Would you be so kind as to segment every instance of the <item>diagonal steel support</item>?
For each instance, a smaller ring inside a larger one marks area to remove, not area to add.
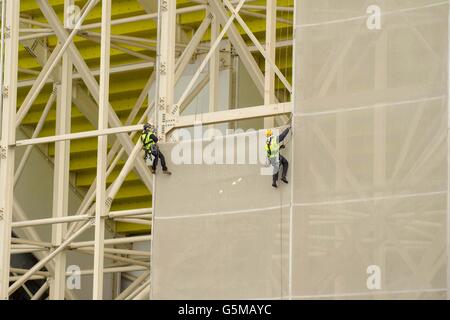
[[[20,124],[24,118],[43,87],[69,46],[72,42],[80,27],[84,20],[90,12],[95,6],[99,0],[91,0],[87,5],[82,15],[74,28],[68,37],[62,41],[63,45],[58,45],[53,51],[50,57],[37,78],[17,113],[16,126],[20,125]]]
[[[10,286],[8,292],[10,296],[13,293],[24,283],[36,272],[40,270],[45,264],[51,260],[65,249],[71,243],[79,236],[92,226],[92,224],[89,220],[89,222],[85,223],[83,227],[79,229],[79,230],[64,241],[61,245],[40,261],[36,264]]]
[[[290,93],[292,93],[292,87],[285,77],[276,65],[271,56],[267,54],[266,50],[262,46],[257,39],[250,29],[239,14],[230,3],[229,0],[223,0],[226,5],[231,12],[235,15],[238,22],[255,45],[271,68],[275,73]]]
[[[227,34],[237,53],[242,61],[250,76],[253,80],[258,90],[263,97],[264,95],[264,76],[254,58],[249,50],[247,45],[242,37],[240,33],[235,25],[231,25],[228,29]],[[209,1],[210,10],[214,13],[221,25],[223,26],[228,22],[229,17],[225,8],[223,5],[222,1]],[[237,7],[235,10],[239,11]]]
[[[238,5],[235,12],[232,13],[231,17],[227,18],[222,30],[215,40],[206,56],[205,57],[194,75],[183,93],[174,107],[171,113],[178,112],[179,106],[183,104],[184,101],[187,97],[197,81],[201,74],[201,73],[209,62],[210,60],[227,31],[230,30],[236,17],[236,14],[240,9],[245,1],[246,0],[241,0]]]
[[[41,131],[44,125],[48,115],[55,101],[56,97],[56,86],[50,96],[48,101],[43,110],[41,116],[31,137],[32,139],[37,138]],[[26,147],[26,149],[15,172],[14,182],[15,186],[21,176],[25,167],[26,163],[30,157],[33,147],[32,145]]]
[[[68,51],[74,64],[92,96],[97,103],[99,102],[99,85],[97,81],[90,71],[89,68],[79,52],[73,43],[68,46]],[[58,38],[62,42],[67,40],[68,36],[53,8],[49,4],[46,0],[37,0],[36,1],[44,15],[55,32]],[[142,158],[138,157],[136,160],[136,166],[137,172],[143,182],[150,191],[152,190],[152,177],[150,171]],[[134,145],[133,143],[127,134],[120,134],[116,137],[124,147],[128,155],[132,152]],[[123,125],[110,104],[108,106],[108,121],[111,127],[120,127]]]

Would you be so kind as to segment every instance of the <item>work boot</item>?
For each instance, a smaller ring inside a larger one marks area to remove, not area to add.
[[[163,170],[163,174],[169,175],[173,174],[171,172],[166,169],[167,170]]]
[[[153,168],[151,168],[151,173],[154,174],[156,173],[156,170]]]
[[[281,182],[282,181],[287,184],[288,184],[288,179],[287,181],[286,177],[282,177],[284,178],[281,178]]]
[[[272,187],[277,188],[277,184],[278,183],[274,182],[272,183]]]

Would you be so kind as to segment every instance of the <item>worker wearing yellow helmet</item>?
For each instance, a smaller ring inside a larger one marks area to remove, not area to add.
[[[163,154],[159,149],[158,143],[158,139],[156,129],[153,125],[147,123],[143,125],[143,130],[141,136],[142,145],[145,152],[144,160],[146,161],[148,160],[152,161],[151,172],[155,175],[158,162],[160,159],[163,172],[164,174],[171,175],[171,172],[167,169],[165,158]]]
[[[265,149],[267,153],[268,160],[274,169],[274,173],[272,179],[272,186],[277,189],[277,182],[279,177],[279,173],[280,165],[282,166],[282,174],[281,181],[287,184],[288,182],[286,177],[289,165],[287,159],[283,157],[280,153],[280,149],[284,149],[284,145],[279,144],[283,142],[290,130],[290,128],[286,128],[278,137],[275,137],[271,129],[267,129],[265,133],[267,138],[266,140]]]

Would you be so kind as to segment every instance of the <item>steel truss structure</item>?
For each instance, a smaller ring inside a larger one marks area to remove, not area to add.
[[[125,276],[132,281],[127,288],[116,293],[115,299],[148,299],[152,281],[149,261],[151,252],[119,248],[115,246],[151,240],[151,234],[105,239],[105,226],[108,221],[151,225],[152,207],[113,211],[111,205],[128,175],[134,171],[150,193],[155,186],[151,172],[142,158],[140,140],[133,139],[148,119],[157,124],[162,141],[177,140],[177,129],[196,125],[200,117],[203,124],[231,123],[242,119],[263,118],[265,127],[274,127],[278,118],[290,114],[292,110],[290,95],[293,89],[290,80],[276,62],[276,47],[292,46],[292,38],[279,40],[276,36],[277,24],[292,25],[292,21],[285,18],[279,13],[294,13],[294,7],[279,4],[286,1],[268,0],[261,4],[252,0],[180,1],[184,5],[178,8],[176,0],[138,1],[148,11],[144,15],[111,19],[115,0],[57,1],[57,6],[64,6],[64,22],[57,16],[52,0],[34,0],[45,22],[21,16],[21,5],[24,1],[2,0],[2,104],[0,181],[0,299],[7,299],[20,288],[25,288],[29,280],[44,279],[41,289],[30,295],[30,299],[41,299],[48,290],[50,299],[77,299],[76,292],[66,289],[67,263],[66,255],[71,250],[93,255],[93,270],[81,270],[81,275],[93,275],[93,299],[104,299],[104,275],[111,273]],[[22,174],[33,147],[50,143],[55,143],[52,217],[31,220],[14,195],[14,186]],[[264,101],[264,105],[218,111],[220,50],[225,42],[245,67]],[[70,141],[97,137],[97,174],[75,215],[68,212],[68,197],[70,182]],[[110,102],[110,77],[116,73],[150,67],[155,70],[147,81],[126,121],[122,122]],[[54,88],[29,139],[17,139],[16,134],[43,88],[50,83]],[[152,40],[112,34],[112,26],[132,24],[138,21],[157,21],[157,39]],[[100,68],[92,70],[73,41],[77,36],[100,44]],[[204,12],[204,19],[184,44],[180,44],[180,14]],[[209,112],[199,115],[184,115],[183,111],[209,82]],[[194,56],[200,57],[200,65],[178,98],[173,89]],[[72,102],[96,129],[71,133],[71,108]],[[19,45],[27,46],[42,67],[39,71],[19,68]],[[38,262],[29,269],[10,268],[11,255],[32,253]],[[142,60],[139,64],[111,65],[111,48]],[[44,137],[40,136],[51,107],[56,102],[55,134]],[[247,24],[244,16],[262,19],[265,25],[264,42]],[[29,45],[37,39],[43,39],[57,36],[57,45],[52,49]],[[43,241],[34,227],[50,224],[52,230],[51,243]],[[101,21],[88,24],[84,22],[93,10],[101,8]],[[83,7],[74,25],[69,25],[73,5],[82,3]],[[128,45],[157,52],[155,58],[130,49]],[[94,239],[90,241],[76,240],[89,229],[94,229]],[[127,159],[110,184],[107,179],[122,159]],[[18,89],[30,87],[24,100],[18,105],[17,95]],[[25,152],[16,167],[15,155],[18,148],[25,148]],[[283,102],[275,93],[281,88],[289,98]],[[31,75],[32,79],[18,80],[19,72]],[[140,118],[136,119],[147,98],[147,108]],[[143,271],[138,277],[126,274],[133,271]],[[256,55],[265,62],[262,69]],[[210,41],[203,41],[209,31]],[[199,47],[204,53],[199,56]],[[204,76],[207,66],[210,71]],[[276,79],[281,86],[276,88]]]

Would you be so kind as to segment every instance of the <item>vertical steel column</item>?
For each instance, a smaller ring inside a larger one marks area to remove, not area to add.
[[[19,46],[19,24],[20,2],[16,0],[4,0],[6,5],[5,18],[4,22],[5,38],[4,80],[1,95],[3,93],[0,161],[0,299],[8,299],[9,276],[10,270],[10,254],[11,226],[13,210],[14,166],[15,156],[15,147],[11,146],[15,141],[15,136],[16,132],[15,128],[17,101],[18,48]]]
[[[277,4],[277,0],[266,0],[266,50],[267,58],[265,62],[265,74],[264,97],[264,104],[268,105],[272,104],[276,102],[275,93],[275,74],[273,69],[269,61],[275,61],[276,55],[276,26],[277,22],[276,19],[277,15],[276,8]],[[270,128],[274,126],[274,117],[264,118],[264,128]]]
[[[53,218],[68,216],[69,179],[70,147],[70,140],[55,143],[54,179],[53,192]],[[64,53],[62,58],[61,79],[61,84],[56,84],[57,92],[56,129],[56,135],[69,134],[71,131],[72,81],[73,68],[71,60],[68,53]],[[50,300],[64,300],[65,288],[66,254],[64,251],[55,257],[55,265],[54,276],[50,283]],[[55,246],[60,246],[64,239],[67,229],[67,224],[54,224],[52,227],[52,244]],[[69,19],[69,13],[70,7],[75,2],[72,0],[66,0],[64,4],[64,20],[66,23]]]
[[[93,295],[93,300],[101,300],[103,297],[103,284],[104,252],[105,219],[108,213],[109,204],[106,203],[106,180],[107,158],[107,136],[98,136],[97,172],[95,226],[94,262]],[[109,88],[110,50],[110,46],[111,30],[110,26],[111,16],[111,0],[102,0],[101,52],[100,75],[99,104],[99,113],[98,130],[108,129]]]
[[[158,73],[157,90],[157,127],[163,141],[166,140],[166,134],[173,124],[174,118],[179,112],[179,110],[173,115],[169,112],[174,103],[174,85],[175,63],[176,17],[176,1],[159,0],[159,12],[158,35],[158,59],[156,68]]]
[[[219,100],[219,80],[220,52],[218,48],[214,52],[211,58],[209,68],[210,68],[209,95],[209,112],[214,112],[216,107],[218,106]],[[219,36],[220,30],[220,25],[216,16],[214,15],[211,21],[211,47]]]

